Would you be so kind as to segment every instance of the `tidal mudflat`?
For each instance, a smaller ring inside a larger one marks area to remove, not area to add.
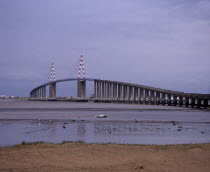
[[[64,141],[81,141],[87,143],[109,143],[132,144],[156,144],[160,145],[169,144],[210,143],[210,112],[191,108],[156,105],[117,104],[87,103],[57,102],[36,102],[21,100],[0,100],[0,146],[6,146],[19,144],[23,141],[28,142],[32,142],[41,141],[53,143],[60,143]],[[107,118],[96,118],[94,117],[99,114],[103,114],[107,115]]]

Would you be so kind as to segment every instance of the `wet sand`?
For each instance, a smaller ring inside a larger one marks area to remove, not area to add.
[[[109,117],[105,120],[114,121],[124,120],[123,121],[131,120],[148,121],[146,120],[159,121],[170,121],[201,122],[210,122],[210,115],[209,111],[199,110],[194,108],[190,108],[174,106],[151,105],[129,104],[101,103],[97,103],[89,102],[86,103],[62,102],[30,101],[22,100],[0,100],[0,120],[11,119],[17,120],[20,119],[56,119],[54,120],[63,119],[73,119],[75,120],[79,118],[85,120],[96,120],[95,115],[101,114],[105,114]]]
[[[186,109],[185,107],[180,107],[156,105],[150,105],[130,104],[124,104],[106,103],[82,102],[81,103],[77,102],[67,102],[51,101],[53,102],[45,101],[36,101],[16,100],[0,100],[0,110],[50,110],[48,109],[57,110],[78,110],[178,110],[178,111]],[[193,108],[188,108],[188,110],[192,109]]]
[[[91,172],[113,172],[122,171],[127,172],[131,171],[160,172],[164,172],[168,171],[173,172],[188,172],[186,171],[195,172],[210,172],[210,144],[180,145],[161,146],[135,145],[100,144],[69,143],[61,144],[56,144],[38,143],[40,144],[22,145],[10,147],[0,148],[0,171],[4,172],[11,171],[19,172],[20,171],[30,172],[45,171],[65,171],[76,172],[80,171]]]
[[[64,171],[77,172],[81,171],[90,172],[113,172],[146,171],[151,172],[155,171],[163,172],[167,171],[194,172],[200,171],[205,172],[210,171],[210,143],[204,144],[170,145],[143,145],[99,144],[75,143],[56,144],[42,143],[37,144],[30,144],[7,147],[0,147],[0,172],[15,171],[35,172],[40,171]],[[42,134],[40,128],[44,127],[45,131],[49,132],[57,137],[56,132],[60,139],[61,133],[69,136],[69,133],[74,133],[83,138],[87,138],[91,132],[85,132],[90,123],[98,124],[92,132],[93,136],[102,136],[108,139],[116,135],[118,137],[116,130],[107,133],[104,129],[110,129],[109,124],[115,127],[115,123],[125,123],[122,128],[120,124],[118,129],[129,129],[136,125],[141,126],[138,130],[129,130],[128,135],[131,136],[138,131],[152,131],[150,125],[143,129],[144,123],[149,121],[151,125],[156,124],[163,126],[170,124],[169,128],[174,128],[177,134],[184,133],[185,129],[195,138],[198,139],[194,133],[198,130],[188,131],[187,125],[192,125],[194,130],[194,125],[209,125],[210,119],[210,113],[205,111],[182,107],[126,104],[107,104],[56,102],[31,102],[23,100],[0,101],[0,117],[2,136],[0,139],[8,137],[13,139],[9,133],[11,128],[23,133],[24,138],[20,138],[24,141],[28,135],[37,139],[37,133]],[[183,126],[183,132],[177,131],[178,125],[171,124],[171,121],[178,121]],[[105,119],[96,119],[95,115],[103,113],[109,116]],[[69,122],[63,130],[60,120]],[[207,126],[204,134],[199,132],[199,136],[205,137],[205,134],[209,134]],[[145,140],[144,136],[145,132],[137,137]],[[33,134],[24,134],[29,130],[33,130]],[[159,134],[166,134],[165,130],[161,130]],[[18,128],[12,128],[13,124],[17,124]],[[43,131],[44,139],[48,135]],[[159,131],[162,127],[158,127],[155,131]],[[22,131],[18,126],[24,127]],[[53,120],[53,125],[48,121]],[[18,138],[21,135],[16,134]],[[9,144],[13,144],[12,140]],[[128,125],[130,127],[124,128]],[[153,131],[149,136],[153,134]]]
[[[107,143],[130,144],[175,144],[208,143],[210,142],[210,113],[205,111],[191,108],[156,105],[151,105],[103,103],[97,103],[89,102],[85,103],[63,102],[47,102],[19,100],[0,100],[0,139],[0,146],[8,146],[21,143],[22,141],[31,142],[41,141],[53,143],[60,143],[63,141],[81,141],[87,143]],[[107,118],[95,118],[95,115],[103,114],[107,115]]]

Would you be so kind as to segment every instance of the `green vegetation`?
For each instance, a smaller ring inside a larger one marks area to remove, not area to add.
[[[207,145],[208,144],[183,144],[165,145],[153,145],[135,144],[128,144],[130,145],[125,144],[107,143],[97,144],[99,145],[119,145],[124,146],[122,145],[133,146],[138,146],[146,149],[149,148],[156,149],[154,150],[160,151],[176,149],[177,151],[181,150],[179,151],[187,150],[195,148],[204,149],[206,149]],[[42,141],[32,142],[28,142],[22,141],[21,143],[16,145],[10,146],[8,147],[18,147],[30,145],[47,144],[49,143],[47,143]],[[64,139],[64,141],[56,145],[68,144],[69,143],[88,144],[92,144],[90,143],[85,143],[82,141],[65,141]],[[53,144],[55,143],[51,143],[49,144]]]

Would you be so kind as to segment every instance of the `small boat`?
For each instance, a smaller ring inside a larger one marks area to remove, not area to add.
[[[99,114],[101,115],[97,115],[94,117],[99,118],[107,118],[107,116],[103,114]]]

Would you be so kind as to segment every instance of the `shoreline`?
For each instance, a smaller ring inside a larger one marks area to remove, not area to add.
[[[86,143],[82,141],[65,141],[65,140],[60,143],[54,143],[41,141],[29,142],[22,141],[20,144],[16,144],[7,146],[0,146],[0,149],[5,148],[21,147],[24,146],[35,146],[43,144],[44,145],[53,145],[57,146],[65,144],[76,144],[93,145],[105,145],[103,146],[110,145],[116,145],[121,146],[119,145],[126,146],[140,146],[155,147],[159,148],[164,147],[172,148],[175,147],[179,148],[181,147],[185,149],[186,148],[194,148],[201,147],[209,145],[210,147],[210,142],[208,143],[198,143],[174,144],[160,144],[162,145],[154,144],[132,144],[114,143],[111,142],[107,143]]]
[[[153,145],[140,145],[108,144],[90,144],[79,142],[67,142],[59,144],[39,143],[32,143],[7,147],[0,147],[0,171],[28,171],[32,172],[39,171],[64,171],[77,172],[81,171],[96,172],[109,172],[122,171],[126,172],[133,171],[146,171],[150,172],[155,171],[159,171],[164,172],[169,171],[173,172],[178,171],[183,172],[188,171],[195,172],[199,171],[206,172],[210,170],[210,143],[202,144]]]
[[[77,122],[113,122],[136,123],[158,123],[169,124],[173,124],[173,122],[178,123],[174,125],[179,125],[179,123],[184,124],[191,124],[189,123],[196,124],[200,124],[204,123],[206,124],[210,124],[210,121],[191,121],[169,121],[171,120],[166,121],[150,120],[141,120],[131,119],[124,121],[126,120],[114,120],[110,119],[104,120],[96,119],[98,120],[90,119],[84,119],[80,118],[74,119],[75,118],[63,119],[52,118],[50,119],[44,118],[42,119],[30,118],[32,119],[25,118],[27,119],[20,118],[22,119],[16,118],[18,119],[13,118],[9,119],[5,118],[0,118],[0,121],[30,121],[31,123],[34,122],[43,122],[47,124],[48,123],[53,123],[51,124],[58,122],[68,122],[69,124]]]
[[[185,108],[187,109],[177,107],[177,110],[176,107],[173,109],[168,109],[166,108],[160,109],[150,108],[152,109],[147,108],[141,109],[143,108],[126,108],[128,109],[124,108],[82,108],[84,107],[78,108],[53,108],[55,107],[47,108],[15,108],[4,108],[0,107],[0,111],[71,111],[69,110],[74,111],[141,111],[139,112],[148,111],[199,111],[202,109]],[[155,106],[157,105],[152,105]]]

